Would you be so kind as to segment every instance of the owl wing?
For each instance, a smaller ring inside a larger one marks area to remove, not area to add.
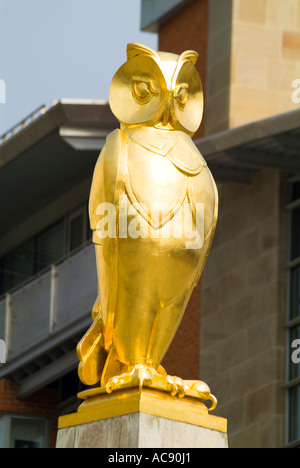
[[[159,139],[158,137],[156,129],[151,127],[142,127],[131,135],[131,139],[151,152],[168,158],[172,163],[176,167],[187,174],[192,175],[198,174],[207,164],[205,160],[189,136],[183,132],[179,131],[173,132],[159,132]]]
[[[167,155],[168,158],[177,168],[190,175],[196,175],[200,173],[203,168],[207,166],[207,164],[205,160],[189,136],[182,132],[180,132],[180,137],[176,143],[171,149]]]
[[[106,203],[115,206],[119,203],[119,187],[122,182],[124,169],[121,166],[125,164],[122,155],[124,149],[123,145],[126,140],[126,135],[122,130],[116,129],[107,137],[105,145],[101,152],[96,164],[94,171],[89,200],[89,209],[90,225],[93,232],[93,242],[97,244],[101,244],[101,236],[97,235],[97,226],[102,216],[102,215],[98,208],[102,204]]]
[[[213,177],[208,167],[206,168],[210,175],[212,180],[214,195],[214,202],[213,217],[212,224],[210,232],[206,234],[204,243],[205,242],[207,246],[206,249],[205,256],[205,260],[201,269],[198,276],[197,283],[198,283],[210,251],[211,246],[214,236],[216,228],[217,223],[218,215],[219,200],[217,187]]]
[[[118,235],[119,205],[121,197],[124,193],[125,181],[126,153],[126,147],[127,139],[125,133],[121,130],[116,130],[107,137],[106,144],[101,153],[95,168],[92,184],[89,204],[90,224],[94,232],[93,237],[94,244],[101,244],[101,249],[96,248],[97,256],[97,264],[101,263],[104,265],[102,273],[99,278],[100,289],[106,292],[105,299],[102,303],[102,309],[103,321],[105,325],[105,347],[108,351],[112,342],[112,333],[115,309],[115,305],[117,290],[117,279]],[[101,231],[103,223],[99,223],[104,214],[100,204],[105,204],[105,208],[108,208],[113,213],[115,226],[115,230],[108,236]]]
[[[218,191],[213,177],[207,165],[202,172],[195,177],[189,177],[189,198],[193,205],[194,212],[196,212],[196,203],[203,203],[204,207],[204,240],[202,250],[203,261],[199,263],[201,266],[197,274],[194,286],[196,286],[200,278],[210,251],[216,227],[218,215]]]
[[[116,238],[103,238],[99,230],[99,222],[102,216],[99,206],[105,203],[115,208],[118,204],[124,184],[122,173],[123,156],[122,152],[125,135],[121,130],[114,130],[107,138],[106,144],[102,150],[95,166],[89,200],[89,207],[90,225],[93,232],[93,241],[96,245],[97,261],[99,263],[99,251],[105,250],[105,254],[109,255],[109,260],[106,264],[104,274],[99,279],[100,289],[109,291],[108,299],[101,307],[99,295],[92,310],[93,323],[80,342],[77,347],[77,353],[80,360],[79,369],[79,375],[82,382],[88,385],[95,385],[102,377],[108,360],[116,367],[120,364],[117,362],[111,349],[112,339],[112,327],[114,318],[117,281],[116,273],[117,255],[117,243]],[[104,326],[103,315],[106,319]]]

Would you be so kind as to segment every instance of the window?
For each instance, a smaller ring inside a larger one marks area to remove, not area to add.
[[[48,445],[49,424],[47,419],[36,417],[31,417],[20,415],[10,415],[6,414],[0,417],[0,448],[46,448]]]
[[[34,264],[34,242],[35,241],[31,240],[18,248],[8,255],[7,255],[0,260],[0,287],[2,293],[12,288],[25,281],[35,273]]]
[[[86,203],[84,206],[68,215],[59,221],[0,259],[0,295],[19,285],[44,269],[63,258],[68,253],[73,251],[81,246],[87,241],[91,239],[91,232],[88,219]]]
[[[64,221],[62,220],[41,233],[0,259],[0,294],[4,293],[9,290],[17,286],[61,258],[65,254],[64,235]]]
[[[294,344],[300,340],[300,180],[292,184],[291,191],[291,202],[289,206],[290,212],[290,248],[289,271],[289,304],[287,328],[288,332],[288,354],[287,394],[288,410],[287,441],[291,446],[300,448],[300,359],[297,358],[298,354],[294,353],[295,349]]]
[[[64,221],[63,220],[48,229],[36,237],[35,246],[35,272],[38,272],[55,262],[64,256],[65,252],[65,247],[64,243],[65,235]]]
[[[72,251],[82,245],[88,239],[87,234],[88,230],[87,229],[87,211],[85,207],[83,207],[70,215],[68,219],[68,251]]]

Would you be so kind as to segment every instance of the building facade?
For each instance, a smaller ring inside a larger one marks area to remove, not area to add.
[[[142,0],[141,29],[158,32],[160,50],[178,53],[188,49],[197,50],[200,54],[197,66],[203,82],[205,101],[204,119],[195,137],[195,143],[207,161],[218,185],[220,204],[217,230],[203,276],[193,294],[178,332],[163,363],[169,374],[206,381],[220,402],[214,414],[227,417],[230,447],[300,447],[300,367],[297,350],[300,333],[300,218],[300,104],[292,99],[293,84],[300,75],[300,0],[165,0]],[[87,216],[87,204],[94,165],[107,135],[119,125],[105,102],[62,101],[47,109],[40,109],[2,137],[0,147],[0,272],[0,341],[5,344],[5,363],[0,363],[0,446],[27,447],[54,447],[58,416],[75,410],[79,403],[75,395],[82,387],[78,380],[75,347],[91,322],[91,308],[96,295],[97,280],[94,253]]]

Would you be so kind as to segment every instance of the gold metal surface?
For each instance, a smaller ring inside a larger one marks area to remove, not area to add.
[[[207,258],[216,226],[218,207],[218,194],[213,178],[204,159],[190,138],[201,124],[203,108],[203,95],[201,81],[195,66],[198,56],[195,51],[187,51],[179,56],[163,52],[157,52],[139,44],[128,44],[127,49],[127,61],[116,73],[112,81],[109,100],[111,108],[122,126],[109,135],[95,167],[89,202],[90,221],[96,250],[99,295],[92,310],[94,322],[77,347],[80,380],[87,385],[93,385],[100,381],[102,390],[109,393],[132,387],[150,387],[184,397],[192,397],[213,402],[210,410],[216,406],[216,400],[204,382],[184,381],[178,377],[168,376],[160,364],[176,333],[193,290],[199,280]]]

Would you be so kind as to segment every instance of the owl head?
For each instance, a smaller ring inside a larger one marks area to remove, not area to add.
[[[196,132],[202,120],[203,108],[203,93],[201,80],[195,66],[198,56],[197,52],[189,50],[184,52],[180,55],[162,52],[157,52],[145,46],[135,43],[127,44],[127,61],[121,66],[112,79],[109,96],[109,101],[112,112],[125,127],[134,127],[143,125],[155,127],[164,130],[179,130],[192,135]]]

